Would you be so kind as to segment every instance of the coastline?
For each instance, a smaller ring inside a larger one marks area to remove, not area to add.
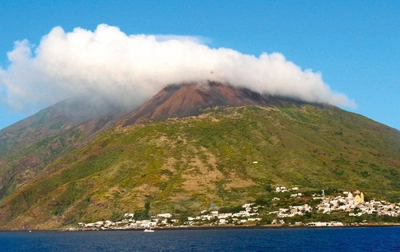
[[[231,225],[207,226],[190,226],[168,227],[154,227],[154,231],[160,231],[183,230],[207,230],[230,229],[282,229],[286,228],[303,229],[305,228],[310,229],[327,229],[350,228],[375,227],[400,227],[400,223],[394,223],[390,224],[371,224],[355,225],[333,226],[318,226],[296,225],[235,225],[237,226]],[[84,231],[82,232],[89,231],[139,231],[143,232],[145,228],[138,228],[136,229],[117,229],[95,230],[74,230],[77,231]],[[62,230],[65,232],[69,232],[71,230]],[[56,231],[61,231],[60,229]]]
[[[287,228],[294,229],[322,229],[355,228],[362,228],[385,227],[400,227],[400,223],[374,224],[368,224],[365,223],[361,224],[355,225],[332,226],[319,226],[297,225],[230,225],[208,226],[189,226],[167,227],[154,227],[154,231],[162,231],[185,230],[208,230],[231,229],[283,229]],[[10,230],[4,229],[0,230],[0,232],[32,232],[30,231],[39,232],[77,232],[114,231],[131,231],[144,232],[145,228],[119,229],[89,229],[67,228],[60,228],[56,229],[42,229],[20,230]]]

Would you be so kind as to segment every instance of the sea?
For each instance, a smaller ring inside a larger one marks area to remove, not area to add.
[[[0,232],[0,251],[225,251],[348,251],[400,251],[400,227],[346,227],[342,228],[236,228],[157,230],[153,233],[146,233],[142,231],[90,231],[68,232],[46,231],[30,231]]]

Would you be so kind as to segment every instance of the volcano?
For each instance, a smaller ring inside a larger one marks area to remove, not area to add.
[[[44,110],[0,132],[0,229],[54,229],[62,227],[76,226],[78,222],[117,218],[122,213],[146,213],[154,215],[164,212],[170,212],[177,216],[183,213],[191,215],[211,206],[230,208],[240,206],[247,202],[265,202],[265,207],[273,207],[271,200],[277,196],[273,188],[277,186],[298,187],[309,196],[321,190],[334,191],[346,191],[358,189],[370,197],[395,202],[400,201],[400,159],[400,132],[359,115],[326,104],[312,104],[287,98],[267,95],[221,83],[209,82],[204,84],[192,83],[168,86],[161,90],[140,108],[121,108],[98,104],[84,103],[74,99],[62,102]]]

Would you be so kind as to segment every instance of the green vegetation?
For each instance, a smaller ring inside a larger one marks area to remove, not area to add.
[[[287,193],[279,194],[280,199],[275,206],[270,204],[276,186],[299,186],[307,195],[324,188],[327,194],[342,190],[359,189],[371,198],[385,199],[392,202],[400,202],[399,182],[400,166],[400,132],[357,115],[328,106],[322,108],[309,105],[287,105],[280,107],[268,108],[253,106],[236,108],[220,107],[204,109],[199,117],[192,117],[151,121],[146,119],[126,128],[114,128],[101,134],[82,148],[74,151],[62,149],[44,153],[53,144],[65,144],[80,133],[72,130],[68,135],[48,138],[25,150],[26,155],[36,153],[40,160],[48,165],[39,177],[5,195],[0,205],[0,228],[18,229],[25,225],[40,228],[54,228],[71,225],[79,221],[90,221],[102,219],[115,219],[123,213],[132,212],[138,218],[169,211],[182,219],[202,209],[216,207],[222,211],[240,211],[238,205],[248,202],[255,202],[269,208],[282,206],[293,201]],[[321,217],[313,214],[307,217],[310,221]],[[54,128],[63,127],[59,122]],[[308,205],[317,204],[309,200]]]

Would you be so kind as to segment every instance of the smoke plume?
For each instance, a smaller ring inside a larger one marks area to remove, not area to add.
[[[66,32],[60,27],[56,27],[42,38],[39,45],[33,46],[26,40],[16,42],[13,50],[8,53],[9,64],[5,69],[0,68],[0,100],[12,108],[23,109],[33,104],[51,104],[66,98],[79,95],[89,95],[132,106],[138,106],[167,85],[172,84],[212,81],[228,83],[234,86],[245,87],[257,92],[300,99],[304,101],[326,103],[343,106],[352,106],[353,102],[341,94],[334,92],[323,82],[320,74],[307,70],[303,71],[300,67],[287,60],[281,53],[263,53],[258,57],[244,54],[228,48],[210,48],[194,37],[176,36],[130,35],[125,34],[116,27],[100,24],[94,32],[77,27],[71,32]]]

